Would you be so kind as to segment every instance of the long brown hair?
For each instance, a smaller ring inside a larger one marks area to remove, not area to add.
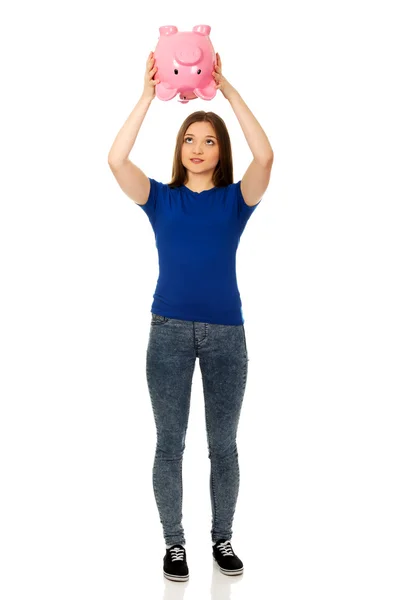
[[[182,146],[184,141],[185,133],[192,123],[200,121],[207,121],[214,127],[219,147],[219,161],[213,173],[213,182],[215,187],[220,187],[229,185],[233,183],[233,169],[231,145],[229,134],[227,128],[223,119],[213,112],[197,111],[188,116],[182,124],[177,135],[172,172],[172,180],[168,183],[169,187],[177,187],[183,185],[187,179],[187,169],[182,165],[181,154]]]

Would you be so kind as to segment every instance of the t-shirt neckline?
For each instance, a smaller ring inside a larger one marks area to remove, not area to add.
[[[213,187],[206,190],[200,191],[202,192],[197,192],[192,190],[185,185],[183,183],[183,187],[187,190],[193,194],[194,194],[198,195],[203,194],[207,192],[210,192],[216,189],[216,186]]]

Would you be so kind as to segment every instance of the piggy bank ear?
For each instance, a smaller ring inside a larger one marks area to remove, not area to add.
[[[206,36],[210,34],[211,28],[210,26],[206,25],[197,25],[193,27],[192,31],[200,34]]]
[[[178,30],[176,26],[161,26],[159,29],[160,35],[163,36],[168,36],[174,34],[178,32]]]

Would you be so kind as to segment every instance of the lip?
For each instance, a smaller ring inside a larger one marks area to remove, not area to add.
[[[194,158],[190,159],[192,162],[204,162],[204,160],[202,159],[192,159]]]

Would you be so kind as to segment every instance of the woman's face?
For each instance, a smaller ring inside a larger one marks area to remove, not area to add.
[[[183,165],[186,169],[196,174],[203,173],[207,171],[213,172],[219,161],[219,148],[215,130],[209,122],[195,122],[189,126],[185,133],[183,141],[181,157]],[[202,159],[202,162],[193,162],[191,158],[197,158]]]

